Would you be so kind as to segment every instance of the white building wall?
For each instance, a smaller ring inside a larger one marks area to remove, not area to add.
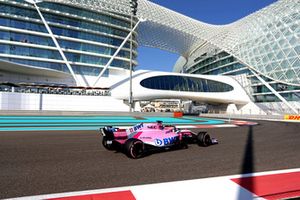
[[[39,94],[34,94],[18,93],[4,92],[0,92],[0,102],[1,110],[39,110],[39,103],[40,101]]]
[[[114,99],[113,97],[107,96],[89,96],[67,95],[45,94],[19,93],[5,92],[0,92],[0,109],[3,110],[49,110],[72,111],[128,111],[129,107],[120,100]]]

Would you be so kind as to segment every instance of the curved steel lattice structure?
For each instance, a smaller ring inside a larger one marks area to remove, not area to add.
[[[138,0],[138,8],[137,17],[146,19],[146,21],[141,24],[139,28],[139,35],[138,40],[141,45],[149,46],[169,51],[183,55],[188,56],[189,52],[209,39],[212,35],[223,31],[217,26],[203,23],[180,14],[146,0]],[[93,10],[102,10],[125,15],[130,15],[130,0],[109,0],[111,1],[104,0],[44,0],[44,1],[60,3],[78,6]]]
[[[283,0],[275,3],[266,8],[243,19],[233,24],[232,25],[232,29],[229,33],[230,37],[228,37],[224,40],[218,42],[231,53],[249,66],[255,69],[262,74],[273,79],[287,83],[298,84],[300,83],[300,16],[300,0]]]
[[[146,19],[147,21],[142,23],[139,28],[138,43],[142,45],[159,48],[176,53],[188,58],[192,52],[203,45],[208,44],[218,47],[233,55],[244,64],[269,78],[286,83],[295,84],[299,85],[300,79],[300,60],[299,56],[300,52],[300,0],[281,0],[234,23],[220,26],[207,24],[190,18],[155,4],[146,0],[139,0],[137,17]],[[121,13],[126,15],[130,14],[129,5],[129,0],[46,0],[49,1],[74,5],[96,10],[107,10],[110,12]]]
[[[163,49],[167,49],[179,53],[187,58],[197,49],[206,44],[222,49],[233,56],[248,67],[253,69],[265,76],[281,82],[300,85],[300,23],[300,0],[281,0],[232,24],[221,26],[216,26],[202,23],[160,7],[148,1],[141,1],[140,16],[149,19],[148,24],[141,28],[141,36],[139,40],[142,44],[159,47]],[[146,34],[150,32],[154,34]]]

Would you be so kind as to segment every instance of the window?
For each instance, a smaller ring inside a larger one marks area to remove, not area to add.
[[[82,8],[71,7],[71,6],[60,4],[59,5],[54,3],[47,2],[43,2],[38,5],[43,8],[48,8],[52,10],[56,10],[64,13],[68,13],[79,16],[80,17],[84,17],[97,20],[106,22],[120,26],[129,28],[130,26],[130,22],[107,15],[96,12],[93,12],[89,10],[85,10]]]
[[[4,45],[0,44],[0,53],[3,53],[15,55],[29,56],[34,57],[39,57],[53,59],[62,60],[62,59],[58,51],[53,50],[49,50],[36,48],[26,47],[14,45]]]
[[[2,60],[4,60],[15,63],[22,64],[30,66],[38,67],[43,68],[51,69],[65,72],[69,73],[69,71],[65,64],[49,62],[37,61],[21,59],[9,58],[0,58]]]
[[[13,41],[21,42],[26,43],[43,45],[50,46],[54,46],[54,44],[51,38],[50,37],[46,37],[31,35],[30,34],[18,33],[10,31],[0,31],[0,39],[8,40]]]
[[[86,66],[76,65],[72,65],[72,68],[75,74],[85,75],[90,76],[98,76],[102,70],[104,68],[94,67]],[[106,69],[104,73],[103,72],[103,77],[108,77],[109,75],[109,69]]]
[[[88,33],[82,31],[78,31],[69,29],[65,29],[58,27],[56,27],[52,26],[51,28],[54,34],[68,37],[81,39],[85,40],[94,41],[102,43],[109,44],[116,46],[120,46],[123,41],[123,40],[110,37],[106,36]],[[130,47],[130,43],[128,41],[124,46],[125,48],[129,48]],[[135,45],[134,48],[136,48]]]
[[[21,29],[32,30],[32,31],[47,32],[45,26],[43,24],[39,24],[31,22],[17,20],[4,18],[0,18],[0,25],[5,26]]]
[[[139,83],[145,88],[154,89],[168,90],[179,91],[202,92],[227,92],[233,90],[233,87],[227,84],[216,81],[199,78],[194,77],[178,76],[156,76],[154,77],[146,78]]]

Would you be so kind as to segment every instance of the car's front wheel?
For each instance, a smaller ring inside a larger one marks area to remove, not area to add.
[[[199,146],[207,147],[208,146],[211,144],[211,140],[210,135],[206,132],[199,132],[197,136],[197,142]]]
[[[144,154],[145,146],[144,148],[144,143],[140,140],[132,138],[130,139],[128,139],[125,144],[125,151],[128,157],[135,159],[141,158]]]

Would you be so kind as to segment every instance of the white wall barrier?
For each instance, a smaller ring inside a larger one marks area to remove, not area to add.
[[[22,93],[0,92],[0,110],[44,110],[79,111],[128,111],[128,105],[124,104],[122,100],[117,100],[110,96],[90,96],[68,95],[44,94]]]

